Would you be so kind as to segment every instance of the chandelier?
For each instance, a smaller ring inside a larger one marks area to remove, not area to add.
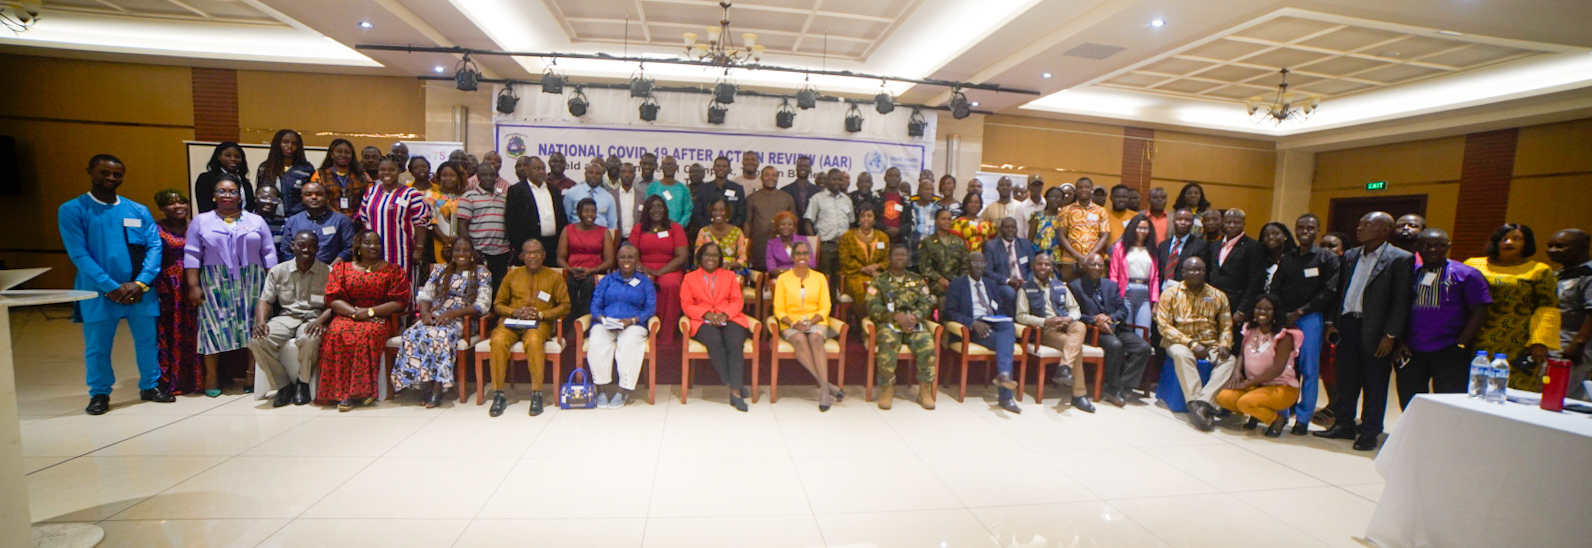
[[[1272,121],[1278,125],[1286,121],[1301,122],[1307,119],[1317,108],[1321,100],[1319,95],[1310,95],[1288,91],[1287,77],[1290,72],[1286,67],[1280,70],[1282,79],[1275,97],[1269,99],[1264,95],[1259,95],[1243,100],[1253,123]]]
[[[741,46],[737,47],[731,44],[730,22],[728,16],[728,11],[731,6],[730,2],[719,2],[725,13],[717,27],[706,27],[706,42],[700,41],[697,33],[687,32],[683,34],[685,49],[687,58],[707,63],[714,66],[729,67],[758,62],[765,46],[756,43],[757,35],[753,33],[741,33]]]

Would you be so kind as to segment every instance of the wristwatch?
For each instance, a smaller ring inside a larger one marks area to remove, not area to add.
[[[147,292],[149,290],[149,286],[144,283],[140,281],[134,280],[133,282],[143,291]]]

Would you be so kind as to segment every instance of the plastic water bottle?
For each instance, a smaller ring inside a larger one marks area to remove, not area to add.
[[[1488,377],[1490,373],[1491,363],[1485,350],[1478,350],[1470,365],[1467,393],[1470,398],[1486,399]]]
[[[1510,367],[1505,354],[1499,353],[1494,356],[1488,376],[1486,392],[1486,401],[1503,405],[1506,401],[1506,393]]]

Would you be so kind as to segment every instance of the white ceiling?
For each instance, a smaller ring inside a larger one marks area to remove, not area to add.
[[[1157,0],[741,0],[729,12],[733,42],[744,32],[756,32],[767,64],[991,83],[1041,92],[1041,96],[971,91],[981,109],[1033,116],[1097,120],[1281,139],[1328,134],[1405,118],[1486,108],[1488,112],[1535,97],[1592,94],[1592,2],[1581,0],[1225,0],[1221,3]],[[48,0],[39,27],[17,36],[0,36],[4,51],[206,64],[221,60],[309,70],[424,75],[440,65],[449,74],[459,59],[447,54],[355,51],[355,44],[436,46],[521,51],[679,56],[682,34],[716,26],[723,10],[712,0]],[[1278,69],[1287,67],[1294,90],[1324,96],[1319,113],[1303,125],[1250,124],[1239,100],[1275,91]],[[578,78],[623,80],[638,68],[633,64],[563,58],[558,69]],[[477,56],[488,77],[533,78],[547,66],[542,58]],[[877,79],[814,76],[812,82],[830,94],[872,95],[881,85]],[[739,71],[732,75],[744,86],[792,90],[803,83],[801,75]],[[712,82],[721,72],[653,63],[645,69],[662,81]],[[891,83],[903,101],[942,104],[949,96],[942,87]],[[1564,101],[1534,101],[1537,116],[1545,105]]]

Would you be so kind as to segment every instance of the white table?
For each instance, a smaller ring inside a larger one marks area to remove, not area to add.
[[[1382,548],[1430,547],[1585,546],[1592,544],[1592,516],[1585,502],[1592,491],[1592,418],[1585,414],[1543,411],[1534,404],[1488,404],[1461,394],[1419,395],[1403,413],[1374,463],[1387,482],[1365,537]]]
[[[31,522],[21,440],[9,320],[9,309],[13,307],[66,303],[98,297],[96,292],[73,290],[15,290],[0,293],[0,546],[11,547],[34,546],[34,537]],[[63,542],[69,545],[83,539],[92,539],[95,544],[104,534],[97,526],[78,525],[52,526],[40,532],[51,540],[53,545]]]

